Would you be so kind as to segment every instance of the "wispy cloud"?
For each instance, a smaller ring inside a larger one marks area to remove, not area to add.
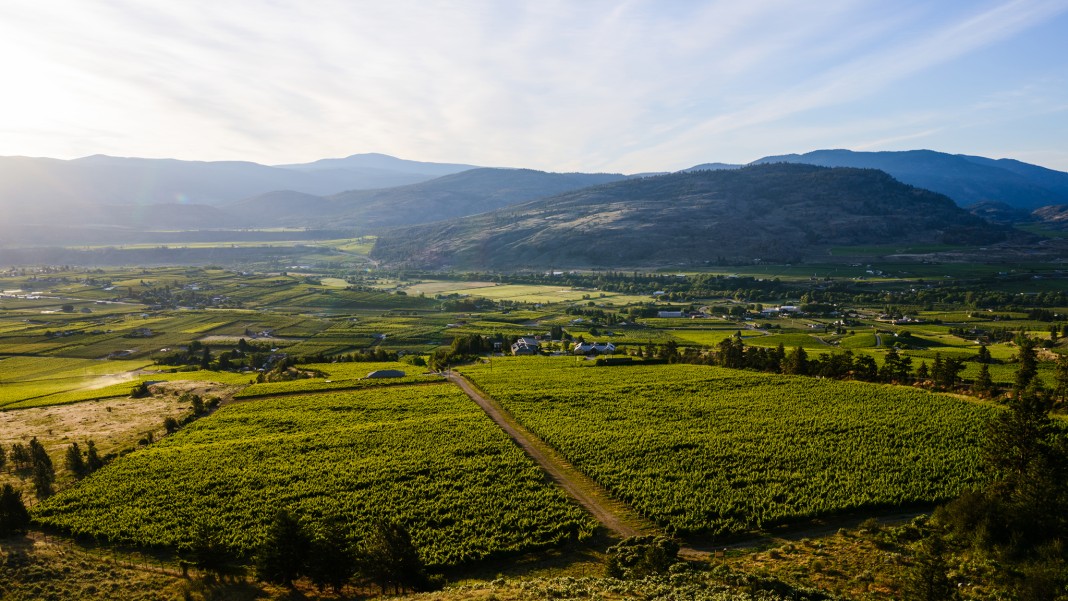
[[[557,169],[643,170],[673,168],[708,160],[740,160],[739,152],[766,154],[803,149],[780,147],[786,143],[878,147],[954,133],[952,125],[919,120],[899,130],[874,97],[921,74],[960,63],[978,51],[1064,15],[1068,7],[1056,0],[943,7],[920,2],[879,6],[860,0],[800,4],[786,0],[663,2],[649,0],[573,2],[430,1],[285,3],[264,1],[146,3],[133,0],[102,2],[59,1],[0,5],[0,56],[9,57],[0,101],[0,154],[78,155],[96,153],[291,162],[372,150],[414,158]],[[1007,110],[1033,101],[1025,95],[996,98]],[[847,110],[838,124],[815,115],[838,106]],[[1068,60],[1050,55],[1048,72],[1064,72]],[[906,106],[891,113],[942,114],[942,105],[928,111]]]

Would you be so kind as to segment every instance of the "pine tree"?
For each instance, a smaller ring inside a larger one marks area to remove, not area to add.
[[[407,529],[398,523],[390,521],[379,521],[365,541],[361,554],[361,573],[380,587],[383,595],[391,585],[396,593],[406,589],[419,589],[425,587],[427,579],[422,561]]]
[[[10,484],[4,484],[0,492],[0,537],[4,537],[24,533],[30,523],[30,517],[19,492],[14,489]]]
[[[788,354],[784,363],[783,373],[793,375],[808,375],[809,371],[809,365],[806,351],[799,345]]]
[[[982,397],[986,397],[991,395],[994,389],[994,385],[989,370],[989,365],[986,363],[982,363],[978,374],[972,388],[975,395]]]
[[[267,535],[256,556],[256,576],[264,581],[291,586],[293,581],[304,573],[310,545],[308,538],[297,519],[287,511],[281,510],[275,516],[269,528]]]
[[[1033,341],[1025,337],[1020,340],[1020,349],[1018,354],[1019,366],[1017,370],[1015,381],[1015,390],[1018,394],[1025,390],[1030,384],[1037,374],[1037,358]]]
[[[1068,402],[1068,355],[1062,355],[1059,359],[1056,365],[1056,369],[1055,382],[1056,386],[1053,393],[1054,400],[1062,404]]]
[[[941,537],[937,535],[931,535],[921,541],[921,547],[914,559],[905,584],[904,598],[913,601],[950,601],[957,598],[957,591],[948,577],[949,565],[946,559],[947,553],[946,545]]]
[[[328,520],[317,535],[311,539],[307,561],[307,575],[322,592],[328,585],[338,594],[342,588],[357,572],[357,562],[352,546],[346,537],[340,523],[335,520]]]
[[[77,442],[73,442],[68,448],[65,455],[65,467],[77,478],[83,478],[87,473],[87,468],[80,449]]]
[[[99,456],[96,449],[95,444],[91,439],[87,443],[87,449],[85,465],[88,472],[94,472],[103,466],[103,462]]]
[[[222,541],[218,527],[203,517],[199,517],[191,524],[189,541],[179,545],[179,553],[198,569],[216,574],[226,573],[229,559],[227,551]]]
[[[29,443],[30,455],[32,463],[32,478],[37,496],[40,498],[45,498],[51,495],[53,491],[53,485],[55,477],[55,471],[51,460],[41,443],[34,436]]]
[[[17,442],[12,444],[11,451],[11,460],[16,471],[27,469],[31,464],[31,459],[28,449],[22,444]]]

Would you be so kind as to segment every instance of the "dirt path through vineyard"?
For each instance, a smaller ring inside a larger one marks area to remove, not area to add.
[[[465,392],[510,437],[568,494],[591,513],[602,525],[616,535],[622,537],[663,533],[657,526],[641,516],[631,507],[612,498],[605,489],[571,465],[557,451],[521,425],[491,397],[479,390],[468,380],[456,373],[448,372],[446,378]],[[742,549],[772,545],[779,542],[821,537],[833,534],[841,528],[855,529],[866,519],[874,518],[883,524],[901,523],[930,512],[930,509],[899,510],[890,509],[853,513],[785,527],[763,534],[737,537],[721,542],[693,540],[680,548],[680,556],[689,559],[705,559],[730,549]]]
[[[552,448],[517,422],[492,398],[478,390],[467,380],[458,374],[450,372],[446,377],[467,394],[510,437],[568,494],[593,515],[606,528],[621,537],[658,533],[657,527],[637,514],[633,509],[614,499],[601,486],[572,466]]]

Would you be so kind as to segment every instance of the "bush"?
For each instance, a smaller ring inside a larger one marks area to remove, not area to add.
[[[627,538],[607,550],[606,574],[610,577],[627,580],[644,578],[648,576],[668,573],[672,566],[679,563],[678,555],[679,547],[678,542],[666,537],[641,536]]]

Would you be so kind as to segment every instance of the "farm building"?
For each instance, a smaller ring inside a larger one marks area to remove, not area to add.
[[[683,311],[658,311],[657,316],[659,318],[680,318],[685,316]]]
[[[397,370],[387,369],[385,370],[377,370],[369,373],[365,378],[396,378],[405,377],[406,375],[405,371]]]
[[[511,347],[513,355],[534,355],[538,353],[540,346],[539,342],[533,337],[526,336],[518,339]]]
[[[617,349],[613,343],[597,343],[577,342],[573,345],[572,350],[573,354],[579,355],[598,354],[611,354]]]

